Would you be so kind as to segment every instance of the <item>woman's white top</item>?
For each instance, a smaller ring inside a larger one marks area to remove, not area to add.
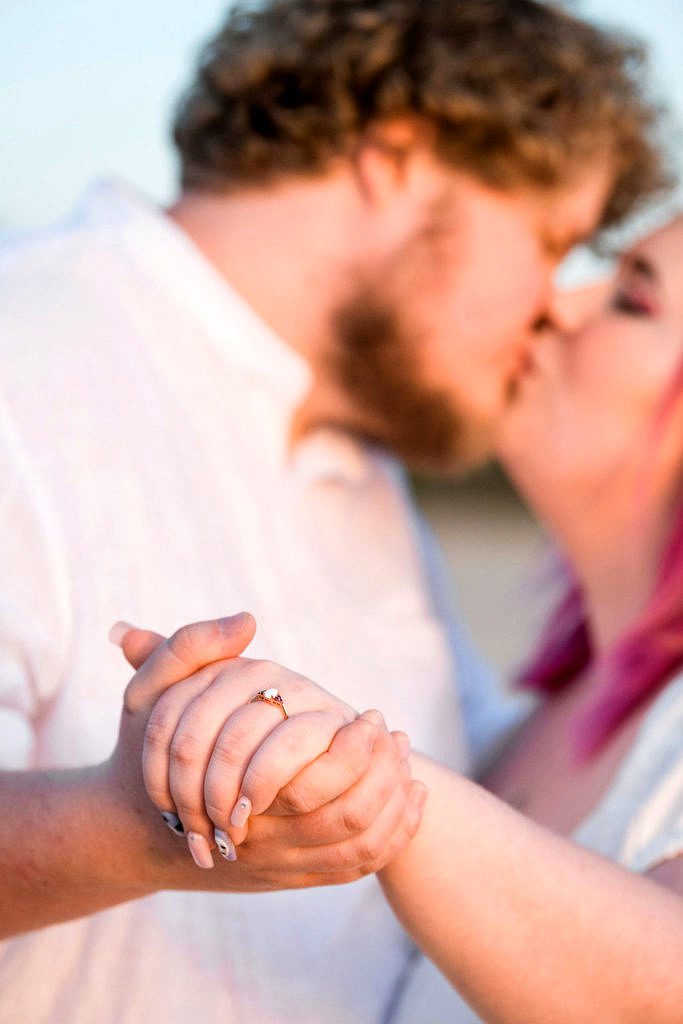
[[[573,833],[573,839],[581,845],[637,873],[645,874],[661,863],[683,854],[683,673],[675,677],[654,702],[644,719],[634,742],[611,784],[594,809]],[[417,961],[390,1024],[474,1024],[480,1020],[430,962],[422,956]]]

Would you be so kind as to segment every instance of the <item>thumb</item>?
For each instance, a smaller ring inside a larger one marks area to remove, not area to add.
[[[129,683],[124,696],[124,703],[127,710],[135,712],[144,707],[151,707],[162,693],[170,686],[212,662],[240,656],[252,640],[256,629],[255,619],[248,613],[240,613],[234,616],[187,625],[182,627],[166,640],[148,631],[134,631],[143,635],[130,637],[132,659],[146,651],[146,659]]]
[[[109,634],[109,640],[121,648],[128,663],[135,669],[139,669],[153,651],[164,641],[165,637],[153,631],[141,629],[127,622],[117,621],[112,627]]]

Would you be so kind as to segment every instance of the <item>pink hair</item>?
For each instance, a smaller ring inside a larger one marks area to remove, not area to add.
[[[666,684],[674,672],[683,662],[683,496],[680,495],[651,596],[642,613],[594,666],[602,676],[601,697],[595,700],[578,724],[575,753],[581,758],[590,757],[634,711]],[[580,586],[569,566],[562,567],[564,594],[543,630],[536,653],[517,678],[520,687],[551,695],[572,684],[595,660],[588,619]],[[671,418],[674,406],[683,393],[683,366],[677,374],[655,423],[654,436],[659,440]]]

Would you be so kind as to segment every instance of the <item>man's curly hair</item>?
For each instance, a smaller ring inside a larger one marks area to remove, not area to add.
[[[670,175],[657,134],[659,108],[649,101],[643,88],[644,51],[640,45],[627,37],[589,25],[553,4],[527,0],[269,0],[257,4],[239,3],[231,9],[223,28],[205,48],[196,80],[179,105],[174,127],[185,189],[217,191],[272,183],[285,176],[323,174],[339,157],[350,156],[377,123],[415,117],[432,129],[436,154],[445,162],[498,188],[529,187],[551,188],[607,155],[616,160],[616,179],[604,212],[602,227],[612,226],[670,185]]]

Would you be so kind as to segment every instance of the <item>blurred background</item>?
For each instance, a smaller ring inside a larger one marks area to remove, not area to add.
[[[49,5],[26,0],[2,0],[0,41],[2,76],[0,83],[0,238],[43,226],[66,215],[88,183],[104,176],[121,177],[164,204],[175,192],[175,162],[168,136],[169,115],[204,39],[217,27],[229,5],[225,0],[120,0],[115,4],[101,0],[65,0]],[[543,536],[495,468],[459,485],[416,481],[418,496],[444,547],[451,566],[458,602],[476,640],[494,664],[506,674],[518,663],[543,612],[544,597],[540,592],[530,601],[531,581],[544,547]],[[672,132],[683,123],[683,0],[585,0],[570,5],[579,13],[599,22],[617,25],[645,40],[650,47],[653,87],[672,109]],[[563,280],[573,283],[602,270],[588,253],[578,253],[562,270]],[[675,139],[679,167],[683,170],[683,139]],[[681,191],[674,202],[683,207]]]

